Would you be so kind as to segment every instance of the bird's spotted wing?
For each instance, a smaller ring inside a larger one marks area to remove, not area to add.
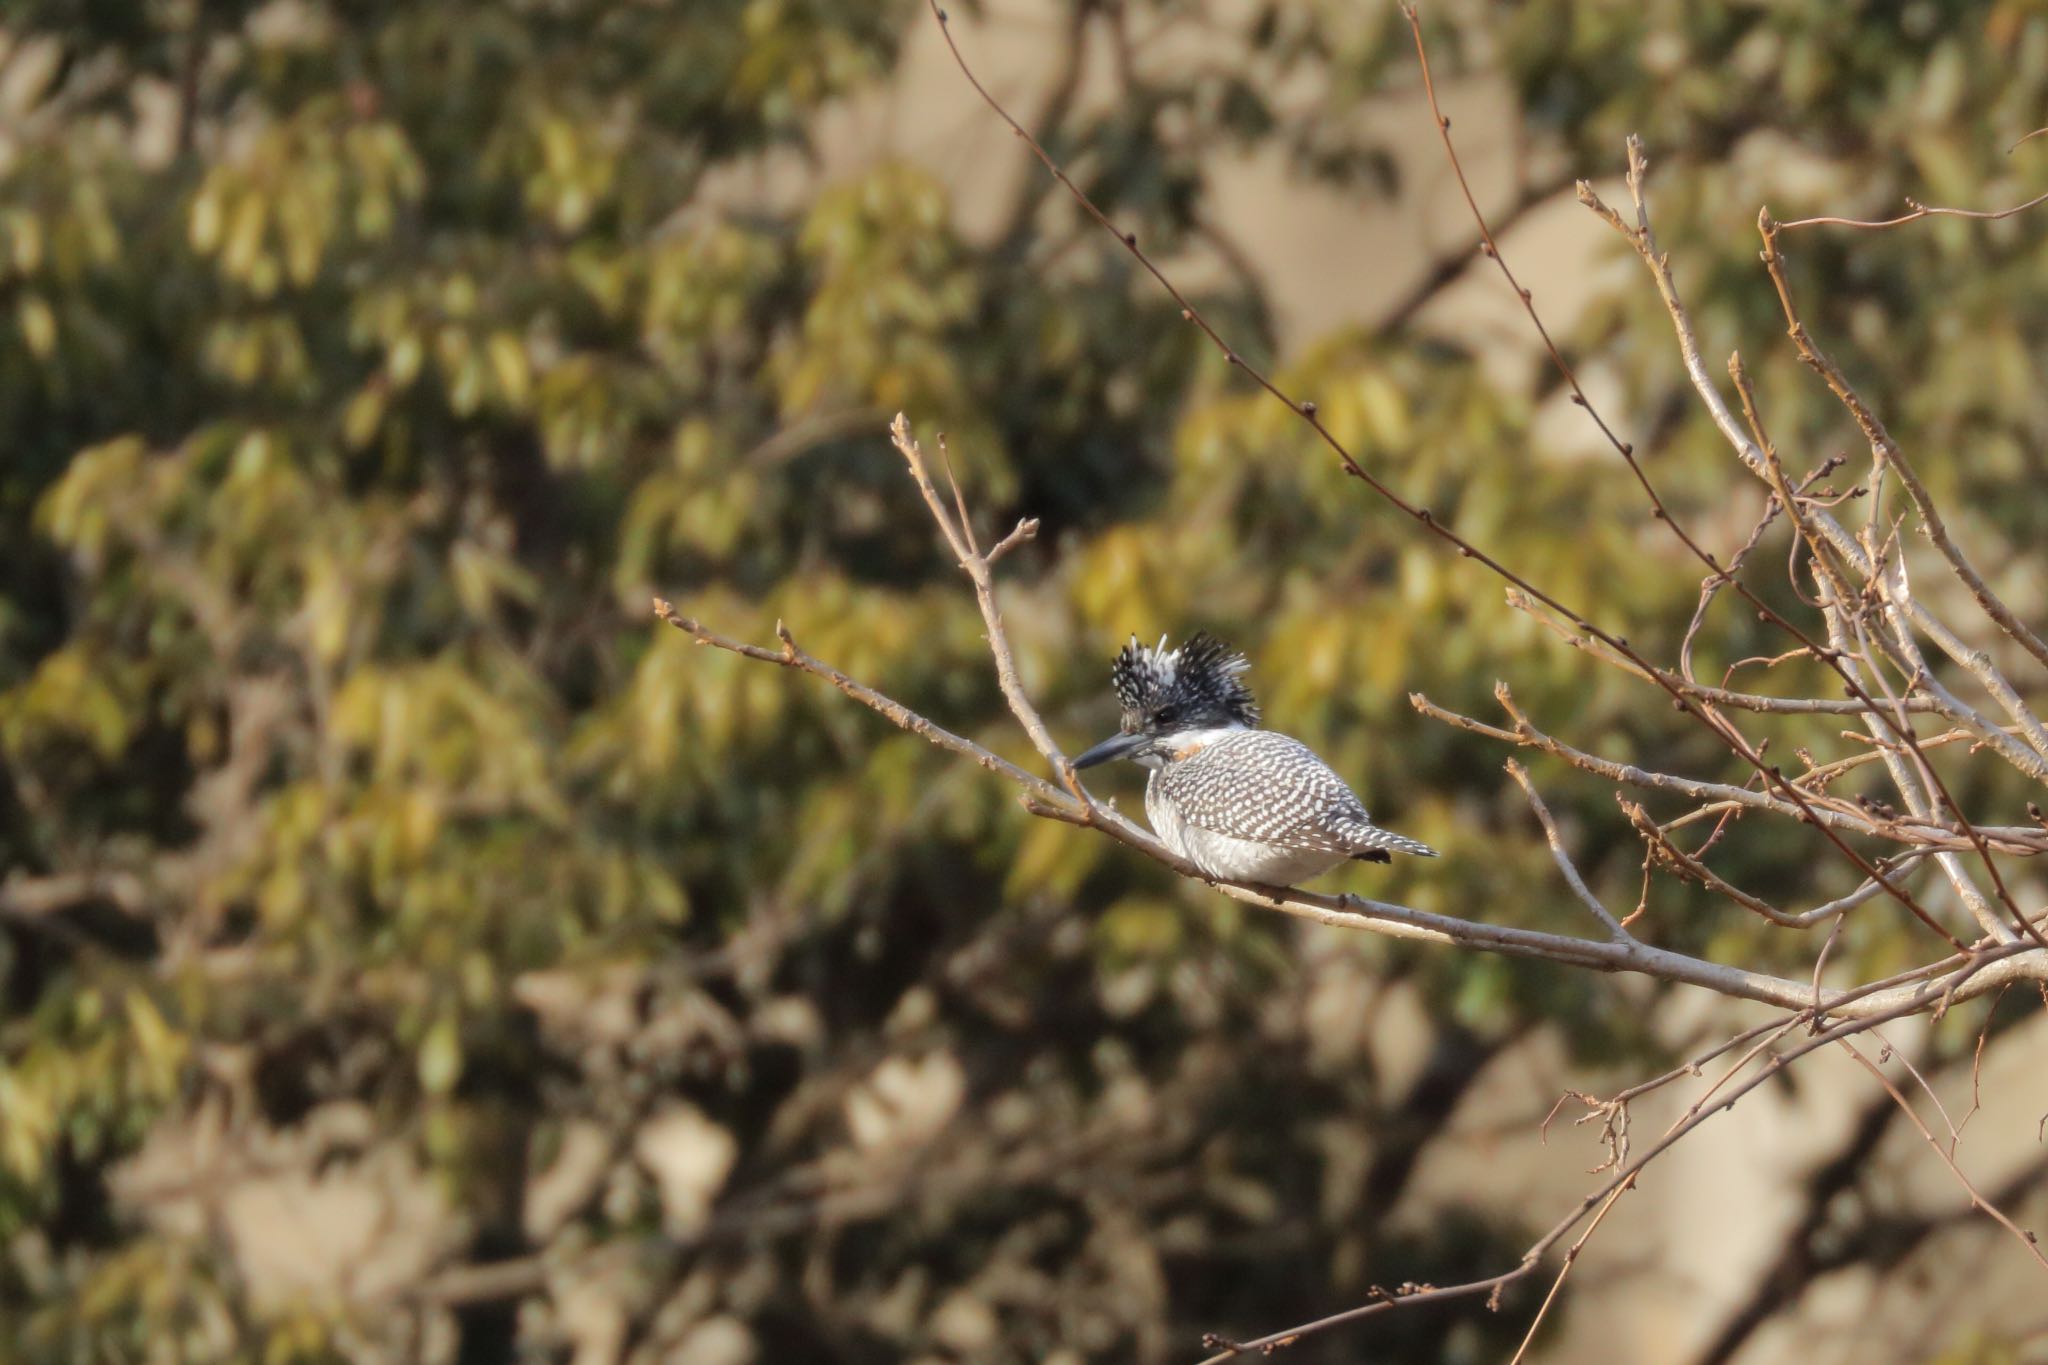
[[[1228,734],[1189,758],[1170,764],[1160,774],[1160,784],[1187,823],[1217,834],[1283,848],[1332,853],[1355,853],[1355,829],[1371,825],[1364,806],[1341,778],[1303,743],[1273,731],[1249,730]]]

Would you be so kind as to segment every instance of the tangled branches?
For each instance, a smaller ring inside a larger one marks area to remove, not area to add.
[[[1419,713],[1515,748],[1528,748],[1610,783],[1644,850],[1645,881],[1656,871],[1702,886],[1779,930],[1828,929],[1806,980],[1779,977],[1649,944],[1591,890],[1529,773],[1508,760],[1566,886],[1594,921],[1587,936],[1504,927],[1481,906],[1457,917],[1384,902],[1253,885],[1219,884],[1234,899],[1327,925],[1689,985],[1772,1007],[1779,1014],[1684,1065],[1605,1099],[1573,1092],[1601,1133],[1604,1180],[1501,1274],[1454,1286],[1403,1284],[1343,1313],[1245,1341],[1211,1336],[1211,1362],[1288,1345],[1304,1336],[1393,1309],[1464,1296],[1497,1299],[1578,1231],[1524,1342],[1525,1349],[1585,1242],[1647,1164],[1806,1054],[1838,1045],[1875,1076],[1970,1193],[2048,1271],[2032,1236],[1975,1190],[1899,1089],[1852,1039],[1907,1015],[1934,1014],[2017,981],[2048,982],[2041,908],[2021,905],[2002,863],[2048,852],[2048,826],[1983,822],[1966,810],[1929,755],[1956,747],[2048,784],[2048,732],[2008,665],[2048,665],[2048,649],[1964,553],[1904,451],[1803,322],[1783,255],[1786,232],[1845,220],[1759,221],[1762,260],[1798,355],[1843,406],[1869,446],[1868,471],[1845,493],[1826,482],[1844,462],[1833,456],[1798,474],[1774,445],[1740,355],[1728,361],[1732,406],[1702,359],[1698,337],[1650,219],[1644,147],[1628,139],[1625,212],[1580,183],[1577,197],[1636,253],[1667,312],[1693,394],[1768,501],[1748,537],[1724,561],[1662,495],[1636,451],[1598,411],[1507,262],[1467,183],[1410,9],[1425,97],[1488,257],[1517,296],[1563,384],[1628,470],[1654,518],[1706,572],[1676,662],[1662,663],[1512,568],[1359,462],[1308,401],[1286,392],[1249,362],[974,77],[934,3],[947,42],[967,79],[1066,190],[1181,307],[1183,316],[1258,386],[1298,415],[1357,481],[1445,547],[1506,583],[1509,600],[1592,659],[1660,692],[1749,773],[1742,783],[1615,762],[1540,729],[1503,683],[1496,693],[1506,724],[1457,713],[1415,694]],[[1003,624],[994,566],[1037,527],[1028,519],[984,551],[957,482],[942,491],[902,414],[890,434],[941,536],[971,584],[1005,702],[1054,777],[1031,773],[808,654],[779,622],[779,648],[733,641],[657,599],[656,613],[700,643],[820,677],[897,725],[1010,781],[1031,814],[1095,830],[1196,879],[1203,874],[1084,788],[1022,684]],[[1787,907],[1716,868],[1709,858],[1731,820],[1772,817],[1805,826],[1860,878],[1854,891],[1816,905]],[[1823,669],[1841,696],[1771,697],[1700,677],[1693,646],[1721,600],[1736,599],[1784,638],[1767,668],[1803,659]],[[1850,917],[1874,915],[1886,902],[1904,909],[1936,943],[1919,966],[1877,980],[1825,983],[1829,954]],[[1640,1151],[1631,1151],[1629,1102],[1732,1055],[1733,1059],[1666,1131]],[[1792,530],[1791,587],[1807,611],[1789,616],[1740,576],[1777,522]],[[1902,531],[1910,519],[1972,610],[1954,622],[1914,590]],[[1803,772],[1772,761],[1743,716],[1797,717],[1816,727],[1814,743],[1795,746]],[[1856,753],[1822,762],[1813,756],[1845,718],[1860,728]],[[1881,769],[1889,794],[1875,797],[1845,778]],[[1855,498],[1868,510],[1859,527],[1837,516]],[[1887,227],[1949,211],[1918,207]],[[1945,885],[1955,909],[1929,892]],[[1680,805],[1653,814],[1650,800]]]

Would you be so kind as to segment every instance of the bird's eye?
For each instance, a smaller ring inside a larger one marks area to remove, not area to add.
[[[1177,708],[1169,706],[1160,709],[1154,713],[1154,723],[1160,725],[1167,725],[1176,722],[1179,714]]]

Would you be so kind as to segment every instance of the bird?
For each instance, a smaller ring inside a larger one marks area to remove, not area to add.
[[[1123,758],[1149,769],[1144,806],[1153,831],[1169,848],[1215,880],[1288,887],[1323,874],[1349,860],[1390,863],[1393,852],[1435,858],[1438,852],[1417,840],[1379,828],[1349,785],[1304,743],[1280,732],[1259,728],[1260,710],[1243,676],[1250,666],[1245,655],[1203,630],[1176,648],[1142,646],[1134,635],[1112,662],[1112,683],[1122,710],[1120,732],[1074,758],[1077,770]]]

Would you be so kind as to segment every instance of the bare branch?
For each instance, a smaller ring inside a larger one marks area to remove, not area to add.
[[[792,634],[778,621],[777,634],[784,644],[781,650],[772,650],[724,637],[681,613],[667,600],[655,597],[652,608],[657,616],[689,635],[699,644],[719,648],[754,660],[788,667],[825,679],[848,696],[906,730],[924,738],[938,746],[968,758],[1019,785],[1027,795],[1052,800],[1062,800],[1065,795],[1042,778],[1019,767],[982,746],[932,722],[902,704],[870,688],[809,655],[796,644]]]
[[[1534,309],[1531,292],[1520,284],[1504,261],[1466,181],[1450,132],[1450,124],[1439,108],[1419,20],[1412,4],[1401,7],[1413,35],[1426,101],[1468,205],[1488,248],[1541,338],[1555,368],[1571,389],[1573,401],[1583,409],[1624,461],[1651,505],[1653,517],[1667,525],[1686,550],[1719,574],[1764,618],[1796,639],[1838,674],[1853,698],[1871,704],[1853,676],[1807,634],[1743,584],[1730,578],[1715,557],[1675,518],[1644,471],[1631,444],[1620,439],[1594,407]],[[1762,758],[1740,731],[1709,705],[1688,705],[1681,690],[1621,639],[1573,616],[1574,621],[1647,672],[1678,701],[1680,710],[1699,720],[1793,805],[1806,809],[1805,797]],[[1639,139],[1630,136],[1628,181],[1639,221],[1631,230],[1581,182],[1579,196],[1602,212],[1649,261],[1658,258],[1641,189],[1645,165]],[[1903,888],[1887,887],[1888,891],[1931,930],[1958,948],[1960,943]],[[1824,823],[1812,822],[1843,857],[1883,883],[1883,875]],[[1796,517],[1797,505],[1780,468],[1772,482]],[[1966,814],[1940,789],[1963,829],[1970,830]],[[1900,726],[1900,739],[1910,746],[1914,741],[1910,730]],[[2017,906],[2007,902],[2016,920],[2024,920]],[[1762,461],[1767,469],[1776,467],[1775,455]],[[1554,599],[1532,594],[1555,607]]]
[[[1685,365],[1710,413],[1751,470],[1776,490],[1793,516],[1800,517],[1799,501],[1785,488],[1781,469],[1774,473],[1775,458],[1738,426],[1700,363],[1697,342],[1671,276],[1668,257],[1659,251],[1649,221],[1643,189],[1644,160],[1640,139],[1628,138],[1629,171],[1628,182],[1637,218],[1632,228],[1582,183],[1579,198],[1622,233],[1648,266],[1679,333]],[[2005,891],[1988,846],[1930,765],[1924,769],[1931,792],[1954,814],[1957,825],[1983,860],[2004,905],[2020,928],[2047,948],[2047,942]],[[1883,588],[1882,570],[1826,512],[1813,511],[1810,523],[1802,518],[1802,528],[1812,531],[1817,564],[1827,563],[1817,543],[1824,537],[1855,574]],[[1853,696],[1868,701],[1869,697],[1836,650],[1821,647],[1761,603],[1758,610],[1796,635],[1841,677]],[[1991,689],[2003,688],[2002,700],[2023,731],[2039,729],[2039,723],[1979,650],[1975,670]],[[1905,746],[1917,752],[1917,738],[1903,716],[1896,719],[1875,706],[1869,713],[1879,718]],[[1796,334],[1802,332],[1779,267],[1771,268]],[[1921,920],[1933,925],[1931,917],[1912,898],[1894,893]],[[1776,250],[1767,231],[1766,264]],[[1759,601],[1744,591],[1745,600]],[[1802,354],[1809,343],[1801,339]]]
[[[1640,805],[1628,801],[1617,794],[1621,810],[1650,846],[1653,858],[1673,870],[1682,879],[1697,882],[1774,923],[1785,927],[1805,927],[1837,911],[1827,907],[1797,915],[1791,915],[1777,909],[1762,899],[1726,881],[1697,857],[1678,847]]]
[[[1846,1036],[1837,1040],[1863,1068],[1875,1078],[1970,1196],[1972,1209],[1981,1210],[2004,1228],[2025,1247],[2031,1256],[2044,1270],[2048,1270],[2048,1257],[2044,1257],[2035,1234],[2021,1228],[1995,1204],[1981,1194],[1956,1163],[1951,1150],[1945,1148],[1929,1129],[1906,1098],[1880,1068],[1851,1043]]]
[[[147,918],[148,890],[141,878],[132,873],[116,871],[80,873],[60,873],[38,876],[16,871],[0,882],[0,916],[21,919],[39,918],[94,901],[107,901],[132,918]]]
[[[996,600],[989,559],[978,551],[958,482],[953,484],[957,521],[952,519],[928,472],[919,444],[911,437],[906,417],[899,412],[889,428],[893,444],[906,460],[910,472],[933,517],[973,585],[1003,695],[1035,747],[1051,763],[1063,786],[1082,804],[1093,806],[1069,760],[1062,752],[1023,687]],[[1018,534],[1014,530],[1005,545]]]
[[[1932,216],[1945,216],[1986,221],[1995,221],[2016,215],[2048,201],[2048,192],[2016,205],[1996,211],[1973,210],[1925,205],[1909,197],[1905,200],[1909,210],[1906,214],[1888,220],[1860,220],[1830,216],[1821,216],[1790,221],[1776,225],[1783,231],[1826,225],[1873,230],[1889,229]],[[2014,144],[2008,153],[2022,143],[2046,130],[2036,130]]]
[[[1643,258],[1674,325],[1684,368],[1699,399],[1742,463],[1766,485],[1773,483],[1762,453],[1729,408],[1705,368],[1691,318],[1677,292],[1667,257],[1656,250],[1643,205],[1637,205],[1643,229],[1632,229],[1582,181],[1579,200],[1620,231]],[[1947,655],[1973,674],[2014,721],[2038,731],[2039,725],[2009,683],[1997,671],[1987,653],[1969,646],[1916,602],[1901,603],[1913,625]],[[1873,567],[1853,535],[1823,509],[1809,509],[1811,524],[1860,577],[1870,578]],[[1639,155],[1638,145],[1631,139],[1632,154]]]
[[[1599,757],[1567,744],[1535,728],[1516,709],[1504,683],[1495,690],[1516,723],[1513,730],[1493,726],[1444,708],[1420,693],[1410,693],[1409,701],[1420,713],[1487,737],[1538,749],[1579,768],[1624,785],[1673,792],[1695,800],[1718,802],[1799,819],[1804,815],[1836,829],[1869,834],[1920,847],[1966,850],[1973,846],[1959,832],[1933,823],[1880,819],[1863,809],[1830,801],[1811,802],[1804,811],[1771,795],[1746,788],[1653,771]],[[1980,826],[1976,829],[2002,851],[2028,856],[2048,851],[2048,842],[2040,828],[2023,826]]]
[[[1496,1275],[1454,1286],[1420,1288],[1408,1294],[1380,1292],[1368,1303],[1324,1318],[1247,1341],[1229,1342],[1212,1336],[1208,1344],[1226,1348],[1204,1359],[1199,1365],[1219,1365],[1237,1356],[1265,1352],[1328,1329],[1393,1309],[1448,1299],[1487,1295],[1497,1304],[1500,1291],[1535,1272],[1546,1254],[1610,1195],[1633,1184],[1643,1169],[1701,1124],[1722,1113],[1798,1059],[1822,1047],[1877,1026],[1898,1015],[1881,1015],[1846,1020],[1821,1030],[1785,1052],[1775,1054],[1733,1090],[1716,1098],[1722,1082],[1717,1082],[1646,1153],[1627,1164],[1603,1186],[1588,1195],[1528,1249],[1515,1267]],[[1782,1022],[1728,1074],[1738,1071],[1769,1041],[1814,1016],[1801,1010]],[[1930,984],[1909,1013],[1938,1005],[1945,997]]]
[[[1016,526],[986,553],[985,562],[992,565],[1018,546],[1035,538],[1040,526],[1038,518],[1026,518],[1019,521]]]
[[[1819,348],[1798,314],[1777,238],[1783,229],[1766,210],[1760,211],[1758,225],[1763,242],[1763,260],[1779,296],[1790,336],[1804,361],[1815,371],[1849,412],[1877,457],[1897,476],[1933,544],[1988,617],[2038,661],[2048,666],[2048,644],[2022,623],[1982,577],[1953,540],[1928,491],[1874,410],[1864,401],[1830,357]],[[2046,193],[2024,205],[1996,214],[1975,214],[1952,210],[1939,210],[1959,216],[1995,218],[2005,216],[2048,200]],[[1919,209],[1903,222],[1938,210]]]
[[[1616,941],[1629,941],[1633,938],[1598,898],[1589,889],[1564,847],[1555,822],[1521,764],[1510,758],[1503,766],[1523,790],[1540,825],[1557,864],[1568,885]]]
[[[1927,760],[1918,745],[1909,753],[1884,743],[1872,718],[1864,719],[1895,787],[1914,815],[1925,817],[1932,815],[1932,803],[1926,793],[1934,784]],[[1968,912],[1992,939],[2006,942],[2013,934],[1986,900],[1958,856],[1948,851],[1936,854],[1937,861]],[[1831,612],[1828,618],[1831,635],[1843,634],[1842,618],[1846,613]],[[1892,697],[1881,670],[1873,666],[1870,673],[1877,685]],[[1853,626],[1859,641],[1869,644],[1861,621]],[[1908,636],[1900,643],[1917,658],[1917,651]],[[1915,766],[1909,770],[1906,759],[1910,756]],[[2001,893],[2009,898],[2000,881]]]

